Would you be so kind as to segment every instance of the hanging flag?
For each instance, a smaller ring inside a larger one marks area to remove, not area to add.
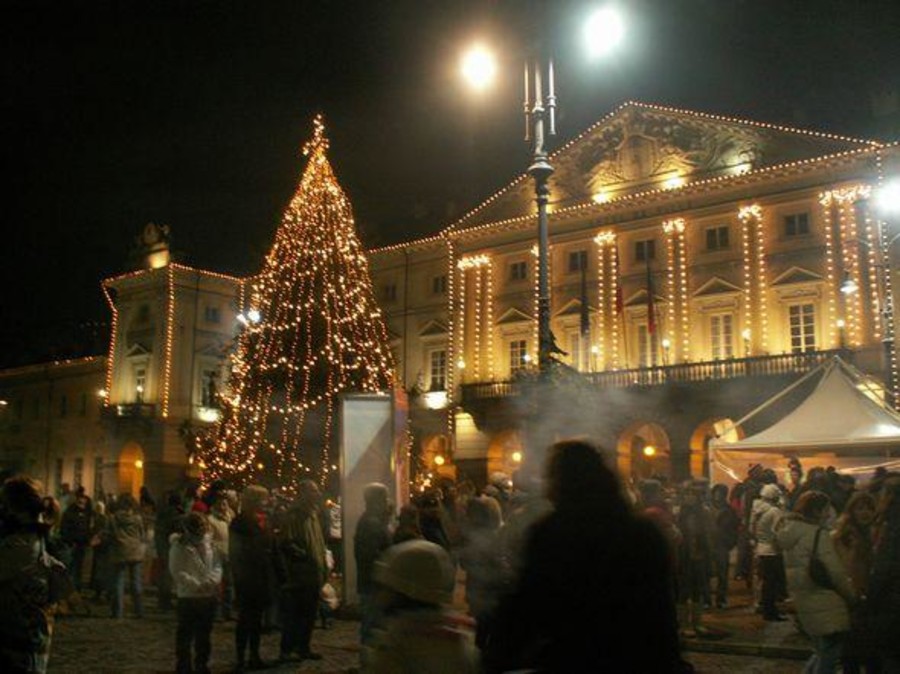
[[[583,343],[586,343],[588,337],[590,332],[590,321],[587,288],[586,265],[586,260],[583,260],[581,266],[581,289],[580,326],[580,332],[583,339]]]
[[[648,312],[647,325],[648,333],[653,335],[656,331],[656,319],[655,310],[654,291],[649,258],[646,261],[646,280],[647,302],[647,314]]]

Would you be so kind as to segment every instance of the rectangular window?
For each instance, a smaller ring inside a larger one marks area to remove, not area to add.
[[[383,287],[382,294],[383,300],[387,302],[395,302],[397,298],[397,288],[396,284],[388,284]]]
[[[637,340],[639,363],[639,367],[650,367],[657,365],[658,342],[656,332],[651,333],[646,323],[637,325]]]
[[[57,458],[55,461],[55,473],[54,471],[55,487],[58,494],[60,492],[63,482],[64,458]]]
[[[206,323],[219,324],[221,320],[219,307],[215,306],[206,306],[204,313]]]
[[[711,354],[713,360],[720,360],[732,358],[734,355],[733,338],[733,314],[718,314],[710,316],[710,332]]]
[[[655,240],[653,239],[635,241],[635,260],[638,262],[643,262],[655,260]]]
[[[527,279],[528,270],[526,261],[518,261],[510,264],[509,277],[510,281],[523,281]]]
[[[784,217],[784,226],[785,236],[789,237],[805,235],[809,233],[809,215],[806,211],[801,213],[789,214]]]
[[[729,248],[729,230],[728,226],[719,226],[706,229],[706,249],[709,251],[723,250]]]
[[[568,258],[568,269],[569,273],[581,272],[587,268],[587,250],[570,251]]]
[[[79,412],[79,416],[83,417],[87,416],[87,405],[88,397],[87,393],[81,393],[80,397]]]
[[[79,457],[74,459],[73,480],[73,489],[76,489],[83,484],[83,465],[84,463],[83,458]]]
[[[59,400],[59,417],[64,419],[67,415],[67,398],[66,394],[61,394]]]
[[[142,403],[144,399],[144,395],[146,388],[146,369],[142,367],[134,369],[135,391],[135,403]]]
[[[527,340],[511,340],[509,344],[510,372],[512,374],[524,369],[528,365]]]
[[[447,351],[443,350],[435,350],[430,352],[429,361],[429,374],[430,382],[429,389],[432,391],[442,391],[446,390],[447,370]]]
[[[789,307],[789,319],[791,346],[791,352],[798,353],[816,350],[815,318],[815,304],[797,304]]]
[[[447,275],[441,275],[432,278],[432,293],[436,295],[442,295],[446,294],[447,290]]]
[[[94,499],[99,498],[103,492],[103,466],[104,464],[103,457],[99,456],[94,458]]]
[[[584,362],[584,355],[582,347],[582,336],[578,331],[569,335],[569,352],[570,362],[573,368],[580,371],[585,369]]]

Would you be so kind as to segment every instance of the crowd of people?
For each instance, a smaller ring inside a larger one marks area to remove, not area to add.
[[[680,655],[681,638],[709,635],[703,616],[729,608],[730,580],[751,588],[762,620],[778,622],[792,611],[815,649],[806,671],[821,672],[900,672],[900,477],[881,471],[863,485],[831,469],[813,468],[806,475],[795,460],[783,477],[758,465],[732,487],[696,479],[676,486],[659,477],[622,484],[591,444],[568,440],[551,448],[543,480],[524,483],[496,474],[485,487],[445,480],[422,491],[396,512],[386,485],[370,484],[361,496],[366,509],[357,523],[344,523],[353,542],[360,615],[361,665],[364,672],[442,672],[575,671],[672,672],[691,671]],[[12,476],[0,490],[0,672],[46,672],[54,615],[59,609],[90,610],[85,596],[106,604],[113,619],[125,615],[127,588],[135,617],[144,615],[144,583],[155,584],[158,609],[176,611],[175,658],[176,672],[208,673],[214,620],[234,618],[235,671],[267,669],[260,651],[261,636],[268,627],[280,629],[280,661],[320,660],[311,646],[312,627],[335,606],[343,535],[339,502],[325,500],[314,482],[301,482],[292,499],[255,484],[236,492],[223,483],[171,492],[159,506],[149,493],[90,500],[81,488],[48,498],[36,481]],[[458,577],[468,616],[452,610]]]

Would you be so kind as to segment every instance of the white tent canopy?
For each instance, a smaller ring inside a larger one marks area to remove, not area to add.
[[[711,476],[734,480],[743,478],[749,465],[760,463],[775,468],[786,466],[789,457],[797,457],[806,468],[816,465],[832,465],[843,472],[863,474],[873,471],[879,465],[895,469],[900,467],[900,415],[884,403],[865,376],[836,356],[807,375],[802,381],[819,374],[820,379],[814,390],[798,407],[768,428],[747,438],[731,442],[722,437],[710,441]],[[739,426],[772,404],[802,382],[797,382],[765,403],[735,425]]]

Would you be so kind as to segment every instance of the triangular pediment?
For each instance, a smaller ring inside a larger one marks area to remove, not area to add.
[[[642,288],[625,300],[624,307],[641,306],[647,306],[647,290]],[[666,302],[665,298],[654,293],[654,303],[658,305]]]
[[[555,314],[556,317],[575,316],[580,316],[582,309],[582,303],[580,299],[576,298],[569,301]],[[589,312],[594,310],[589,305],[588,308]]]
[[[151,350],[142,343],[136,342],[125,352],[126,357],[130,357],[146,355],[150,354]]]
[[[875,141],[849,138],[740,119],[636,102],[627,102],[554,152],[549,159],[555,171],[550,178],[551,207],[555,209],[582,203],[600,202],[652,189],[676,190],[698,180],[742,175],[749,171],[875,146]],[[531,215],[534,208],[533,182],[524,173],[455,223],[456,229],[463,230],[476,225]]]
[[[445,335],[448,331],[447,326],[443,323],[436,320],[432,320],[425,325],[419,333],[419,336],[424,337]]]
[[[741,288],[719,277],[715,277],[702,285],[694,294],[695,297],[702,297],[715,295],[739,293],[742,292]]]
[[[510,324],[533,321],[532,317],[521,310],[516,308],[510,308],[499,317],[497,321],[497,325]]]
[[[780,286],[807,283],[813,283],[820,282],[824,280],[822,276],[811,271],[800,267],[795,266],[778,276],[772,283],[773,286]]]

